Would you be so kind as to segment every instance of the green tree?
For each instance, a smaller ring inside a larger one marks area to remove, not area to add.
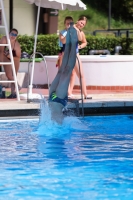
[[[111,14],[114,19],[121,19],[125,21],[132,21],[133,19],[133,0],[111,0]],[[94,1],[90,0],[89,1],[87,0],[83,0],[83,2],[87,5],[92,7],[102,12],[103,12],[108,15],[109,5],[109,0],[92,0]]]
[[[128,15],[127,17],[132,20],[133,18],[133,0],[123,0],[123,8],[125,8]]]

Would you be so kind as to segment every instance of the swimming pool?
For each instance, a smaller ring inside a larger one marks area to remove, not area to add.
[[[0,199],[23,200],[31,199],[38,200],[54,200],[58,199],[61,200],[66,199],[75,200],[105,200],[103,199],[128,200],[133,199],[133,119],[133,115],[119,115],[115,116],[91,116],[80,119],[72,117],[67,117],[62,126],[51,122],[39,121],[39,119],[2,120],[0,122]]]

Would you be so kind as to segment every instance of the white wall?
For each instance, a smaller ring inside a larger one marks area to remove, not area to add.
[[[96,55],[90,56],[92,55],[88,55],[86,56],[82,55],[80,56],[82,63],[87,87],[88,86],[133,86],[133,56],[125,55],[126,56],[120,55],[110,55],[104,56]],[[58,56],[45,56],[48,68],[52,67],[50,71],[49,69],[49,76],[52,72],[53,77],[57,74],[56,67],[55,67],[57,59]],[[76,75],[75,85],[80,85],[79,80]]]
[[[82,63],[87,87],[88,86],[133,86],[133,56],[127,56],[129,55],[124,56],[120,55],[97,56],[93,55],[94,56],[86,55],[88,56],[84,56],[80,56]],[[34,73],[33,84],[47,84],[46,67],[44,61],[43,61],[39,63],[35,63]],[[45,57],[48,70],[49,81],[50,83],[51,84],[56,75],[58,70],[56,66],[56,63],[58,56],[43,56]],[[28,63],[24,62],[21,62],[20,65],[19,72],[21,73],[23,72],[28,73]],[[75,85],[80,85],[79,80],[76,75]],[[32,62],[31,65],[29,66],[32,66]]]
[[[4,7],[6,18],[8,28],[9,30],[9,0],[5,0],[3,1],[4,3]],[[1,28],[0,30],[0,34],[5,34],[5,29]],[[4,25],[3,20],[3,15],[2,18],[2,25]],[[1,4],[0,7],[1,9]]]
[[[25,34],[29,35],[33,35],[35,32],[35,21],[36,23],[35,8],[34,10],[35,5],[33,4],[29,4],[23,0],[14,0],[13,15],[13,28],[14,28],[18,29],[19,33],[19,34],[23,35]],[[4,6],[6,17],[8,29],[9,31],[9,1],[11,0],[4,0]],[[5,34],[5,30],[4,29],[0,29],[0,34]],[[2,21],[2,23],[4,26],[3,22],[3,18]]]
[[[46,70],[46,66],[44,62],[44,61],[40,62],[35,62],[34,73],[33,80],[33,84],[46,84],[48,83]],[[48,75],[49,83],[51,84],[57,73],[58,69],[56,66],[56,62],[54,62],[54,66],[50,64],[50,65],[47,66],[48,71]],[[28,67],[29,63],[27,62],[20,62],[20,66],[19,71],[20,73],[24,72],[28,73]],[[29,69],[30,73],[31,71],[32,63],[31,62]]]
[[[33,35],[35,32],[35,21],[34,4],[29,4],[26,2],[22,0],[14,0],[13,18],[13,27],[17,28],[19,32],[19,34],[23,35],[25,34],[29,35]]]

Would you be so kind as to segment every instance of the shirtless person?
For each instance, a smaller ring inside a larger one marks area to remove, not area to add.
[[[9,34],[10,41],[11,43],[12,53],[14,61],[15,68],[16,74],[17,74],[19,67],[20,64],[21,50],[19,42],[17,41],[17,37],[18,33],[17,29],[13,29],[15,28],[11,29],[10,33]],[[10,62],[10,57],[9,50],[8,46],[0,46],[0,61],[3,62]],[[14,80],[13,74],[12,71],[12,66],[10,65],[3,65],[6,75],[9,81],[10,80]],[[14,83],[11,83],[11,95],[10,95],[6,98],[16,98],[15,85]],[[5,36],[3,36],[0,41],[0,44],[7,44],[7,37]]]

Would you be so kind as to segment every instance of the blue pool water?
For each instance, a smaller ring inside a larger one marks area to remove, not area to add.
[[[115,116],[98,116],[86,117],[83,119],[79,119],[72,117],[66,118],[62,126],[55,123],[36,119],[28,120],[18,120],[0,121],[0,200],[32,200],[62,200],[66,199],[75,200],[133,200],[133,115],[119,115]]]

